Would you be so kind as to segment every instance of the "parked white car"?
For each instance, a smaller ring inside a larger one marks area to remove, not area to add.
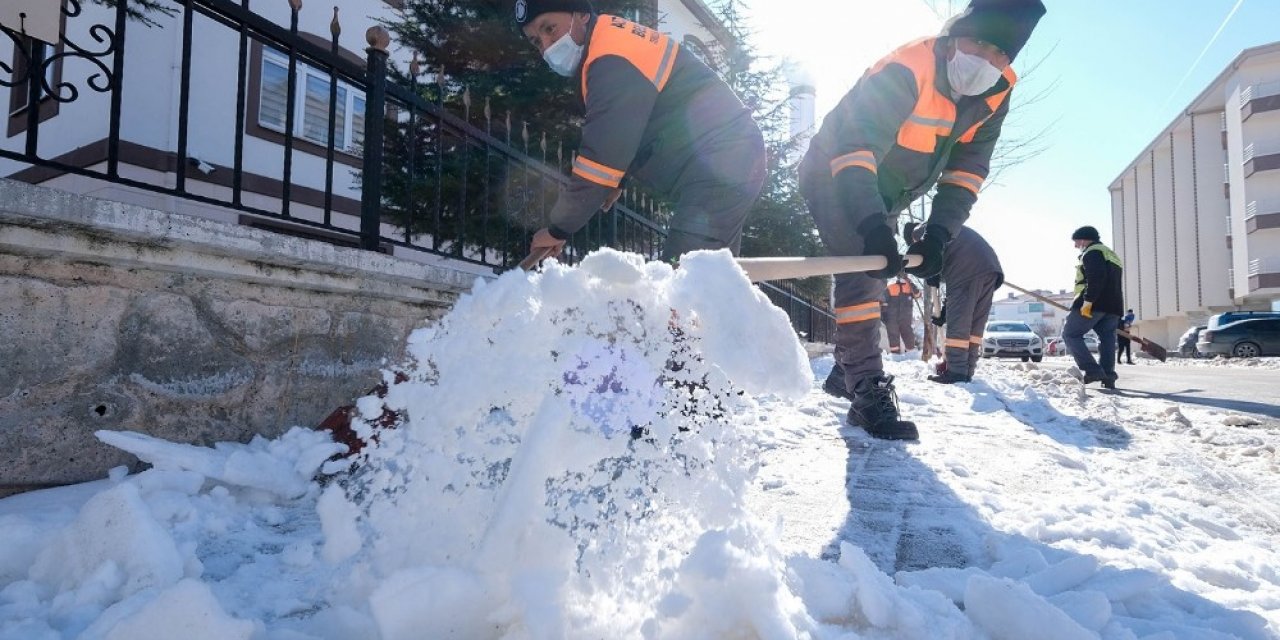
[[[1014,321],[993,321],[986,324],[982,346],[982,357],[1020,357],[1024,362],[1029,360],[1040,362],[1043,358],[1044,342],[1026,323]]]

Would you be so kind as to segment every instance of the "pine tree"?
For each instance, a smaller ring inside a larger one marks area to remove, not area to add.
[[[764,136],[768,155],[767,176],[761,196],[750,213],[744,233],[742,253],[748,256],[809,256],[822,254],[817,233],[799,190],[796,151],[798,142],[790,133],[789,93],[779,88],[787,86],[782,63],[762,57],[753,43],[754,35],[746,24],[742,0],[724,0],[719,7],[719,18],[738,46],[721,52],[724,62],[720,71],[723,78],[750,109]],[[798,283],[811,296],[824,300],[829,290],[829,278],[814,278]]]

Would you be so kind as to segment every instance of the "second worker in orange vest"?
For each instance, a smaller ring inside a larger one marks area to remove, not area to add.
[[[581,144],[567,185],[549,215],[549,226],[536,232],[530,250],[550,249],[554,254],[601,209],[609,209],[617,198],[623,178],[629,175],[674,201],[662,257],[670,262],[689,250],[728,248],[737,254],[745,221],[762,188],[767,168],[763,135],[746,107],[723,80],[671,36],[616,16],[595,14],[589,0],[515,0],[515,20],[530,43],[537,47],[552,70],[575,81],[585,108]]]
[[[1025,43],[1045,10],[1040,0],[972,0],[966,10],[948,22],[940,35],[906,44],[873,65],[824,120],[800,166],[800,187],[827,251],[834,255],[878,255],[887,258],[887,267],[878,273],[835,275],[836,359],[844,378],[823,386],[852,400],[847,422],[864,428],[873,437],[888,439],[918,439],[917,426],[900,418],[892,376],[884,374],[878,340],[879,301],[886,278],[899,272],[903,263],[896,235],[898,213],[937,184],[937,190],[922,240],[910,244],[907,252],[924,256],[924,264],[906,271],[921,278],[940,272],[946,246],[965,221],[989,170],[990,159],[1006,113],[1016,76],[1009,65]]]
[[[914,350],[916,345],[913,323],[914,311],[914,301],[920,297],[919,289],[903,274],[899,274],[898,278],[886,287],[884,304],[882,308],[882,320],[888,333],[889,351],[896,354]]]

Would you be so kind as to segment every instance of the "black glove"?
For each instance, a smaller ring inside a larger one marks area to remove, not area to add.
[[[911,243],[907,249],[907,253],[921,256],[922,260],[920,265],[906,269],[907,273],[922,278],[928,278],[939,274],[943,266],[945,249],[951,238],[949,231],[940,225],[931,224],[926,227],[924,235],[920,241]]]
[[[939,315],[932,317],[931,321],[935,326],[941,327],[945,325],[946,317],[946,303],[944,302],[940,310]]]
[[[903,225],[902,234],[903,238],[908,244],[914,240],[914,231],[918,225],[918,223],[914,221],[909,221]]]
[[[930,287],[935,288],[939,288],[941,285],[941,279],[940,275],[936,275],[926,279],[926,284]]]
[[[892,228],[888,226],[880,216],[871,216],[859,225],[857,229],[864,241],[863,255],[882,256],[886,258],[887,264],[883,270],[865,272],[868,276],[881,279],[892,277],[901,271],[904,263]]]

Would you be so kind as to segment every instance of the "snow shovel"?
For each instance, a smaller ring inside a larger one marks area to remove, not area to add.
[[[1167,361],[1167,349],[1151,340],[1118,329],[1117,334],[1140,344],[1141,351],[1148,354],[1162,362]],[[1022,288],[1005,280],[1004,285],[1065,311],[1070,313],[1071,309],[1053,300],[1028,289]]]
[[[821,257],[766,257],[736,258],[737,263],[746,273],[751,282],[804,278],[816,276],[873,271],[885,268],[886,260],[879,256],[825,256]],[[535,268],[546,256],[550,251],[540,254],[532,253],[520,263],[521,268],[527,270]],[[919,265],[922,259],[915,255],[906,255],[905,267],[913,267]]]

